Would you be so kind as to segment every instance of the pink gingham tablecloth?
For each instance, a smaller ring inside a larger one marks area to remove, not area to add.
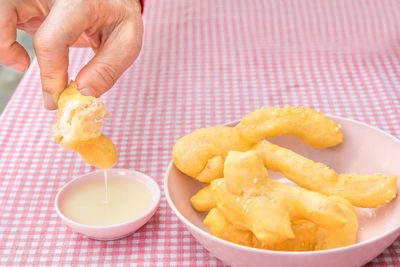
[[[324,112],[356,119],[378,127],[395,136],[400,138],[400,2],[395,0],[378,1],[368,0],[295,0],[291,1],[213,0],[148,0],[145,9],[145,36],[143,50],[137,61],[104,97],[112,116],[105,122],[104,132],[116,142],[120,157],[116,167],[136,169],[151,176],[162,186],[163,175],[171,158],[171,147],[178,138],[197,128],[220,124],[237,119],[260,106],[304,105]],[[223,264],[197,243],[169,208],[163,194],[160,209],[152,220],[132,236],[121,240],[104,242],[91,240],[71,231],[61,223],[54,210],[54,199],[58,190],[72,178],[92,170],[76,153],[66,151],[53,142],[50,131],[56,113],[43,110],[42,105],[38,65],[34,61],[0,119],[0,266],[18,265],[27,266],[51,265],[130,264],[142,266],[219,266]],[[367,266],[400,266],[400,243],[397,241]],[[93,54],[89,49],[71,49],[70,69],[72,79]]]

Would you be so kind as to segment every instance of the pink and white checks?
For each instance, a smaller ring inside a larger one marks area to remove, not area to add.
[[[120,157],[117,167],[135,169],[151,176],[161,185],[165,169],[171,158],[171,147],[178,138],[196,128],[220,124],[236,119],[260,106],[304,105],[324,112],[356,119],[374,125],[395,136],[400,137],[400,2],[395,0],[285,0],[241,1],[219,0],[147,0],[145,11],[145,37],[143,49],[139,59],[104,97],[111,113],[103,131],[117,143]],[[54,143],[50,134],[50,126],[55,116],[54,112],[45,111],[42,106],[38,65],[34,61],[0,119],[0,266],[19,265],[27,266],[52,265],[132,264],[142,266],[195,266],[221,266],[221,262],[200,246],[171,212],[163,195],[160,208],[154,218],[138,232],[128,238],[106,242],[94,241],[72,232],[58,219],[53,206],[55,195],[60,187],[75,176],[92,170],[75,153],[66,151]],[[396,241],[391,247],[371,262],[368,266],[400,266],[400,242]],[[71,79],[92,55],[88,49],[71,49]]]

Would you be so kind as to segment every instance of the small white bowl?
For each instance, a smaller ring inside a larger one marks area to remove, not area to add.
[[[145,214],[135,219],[119,224],[104,226],[97,226],[81,224],[70,219],[63,214],[60,208],[59,202],[61,197],[69,190],[93,180],[99,179],[104,180],[104,172],[100,170],[85,174],[74,179],[64,185],[58,193],[55,199],[55,206],[57,213],[64,223],[74,231],[87,236],[90,238],[98,240],[113,240],[122,238],[131,235],[147,222],[155,213],[159,205],[161,196],[158,184],[150,177],[142,173],[127,169],[108,169],[108,176],[113,178],[118,177],[131,179],[136,181],[145,185],[151,194],[153,199],[153,205]]]
[[[203,246],[222,261],[233,266],[269,266],[278,267],[291,266],[295,267],[310,266],[339,267],[361,266],[374,258],[394,242],[400,233],[400,197],[395,198],[392,202],[374,210],[368,209],[358,210],[359,216],[359,224],[358,239],[356,244],[345,247],[320,251],[300,252],[291,252],[264,250],[243,246],[229,242],[211,235],[208,228],[203,223],[206,213],[200,213],[194,210],[190,203],[190,198],[201,188],[205,185],[179,171],[171,161],[165,176],[164,187],[167,200],[169,205],[180,220]],[[400,175],[400,141],[394,137],[376,128],[360,122],[335,116],[330,117],[335,121],[341,124],[344,137],[343,143],[335,147],[321,150],[309,147],[293,136],[280,136],[269,139],[275,144],[286,147],[315,161],[322,162],[333,168],[339,173],[382,173]],[[274,179],[284,178],[278,173],[270,172],[270,177]],[[234,126],[238,122],[233,122],[227,126]],[[398,178],[398,187],[400,182]]]

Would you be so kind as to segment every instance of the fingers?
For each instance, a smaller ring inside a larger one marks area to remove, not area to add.
[[[58,96],[67,85],[68,81],[68,55],[69,47],[76,42],[84,31],[86,27],[88,19],[86,15],[87,13],[84,6],[77,6],[81,4],[74,1],[56,1],[49,14],[36,33],[34,37],[34,46],[40,70],[44,103],[45,108],[50,109],[57,109],[57,104]]]
[[[8,66],[13,68],[18,71],[22,72],[27,69],[30,63],[30,58],[28,54],[24,48],[16,41],[17,35],[17,16],[16,9],[9,5],[4,3],[0,7],[0,64]]]
[[[85,95],[99,96],[111,88],[117,80],[123,73],[134,61],[137,57],[140,51],[142,40],[142,22],[140,14],[129,19],[116,26],[102,46],[98,48],[96,54],[82,70],[78,74],[76,79],[80,92]]]

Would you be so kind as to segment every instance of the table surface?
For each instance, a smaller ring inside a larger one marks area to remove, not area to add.
[[[177,139],[194,129],[232,121],[261,106],[304,105],[327,113],[356,119],[378,127],[395,136],[400,138],[400,29],[399,25],[400,5],[399,1],[345,0],[324,1],[314,0],[289,1],[169,0],[148,1],[145,10],[145,35],[143,49],[139,58],[104,97],[112,117],[105,122],[104,132],[116,142],[120,157],[116,167],[134,169],[152,176],[162,188],[163,176],[171,156],[171,148]],[[206,265],[219,266],[223,264],[207,251],[194,239],[168,207],[164,194],[157,214],[139,231],[126,239],[104,242],[91,240],[69,230],[56,215],[53,202],[57,192],[68,180],[94,169],[82,162],[77,153],[66,151],[53,142],[50,131],[56,113],[43,110],[42,105],[38,65],[34,61],[0,119],[0,265],[17,265],[112,264],[135,263],[142,266],[167,265]],[[400,266],[400,242],[396,241],[392,246],[371,262],[369,266]],[[70,77],[74,78],[79,70],[93,55],[89,49],[72,49],[70,55]]]

